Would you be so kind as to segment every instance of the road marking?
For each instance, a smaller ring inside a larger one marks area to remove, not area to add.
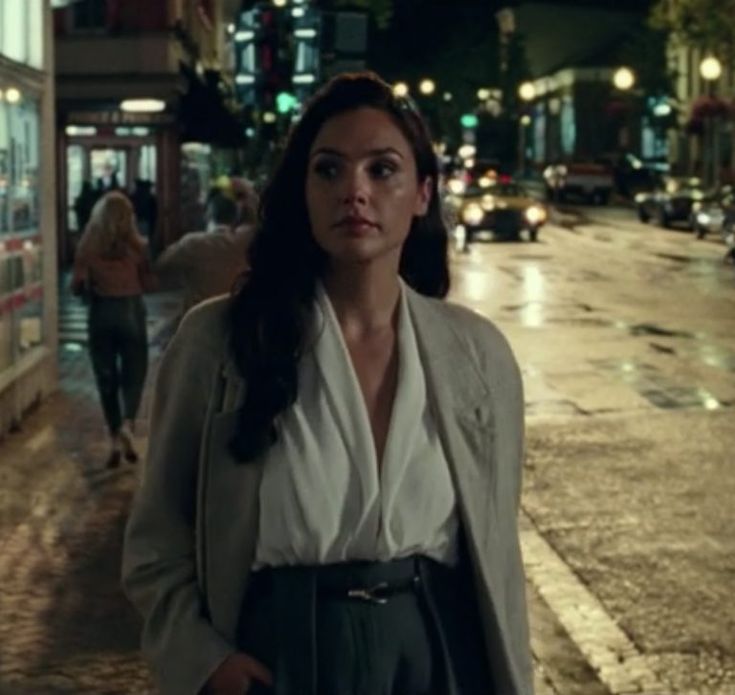
[[[615,695],[667,695],[671,689],[665,687],[649,663],[648,657],[640,652],[634,644],[607,613],[603,605],[582,583],[552,547],[536,529],[532,521],[525,512],[521,512],[520,525],[521,542],[527,576],[606,687]]]

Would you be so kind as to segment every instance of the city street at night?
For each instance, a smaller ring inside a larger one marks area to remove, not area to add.
[[[0,695],[735,695],[735,0],[0,0]]]
[[[541,230],[539,243],[474,243],[468,253],[454,252],[452,299],[483,313],[501,326],[517,353],[523,371],[527,405],[527,455],[521,521],[539,695],[730,695],[735,692],[735,609],[731,598],[735,566],[735,524],[732,513],[735,382],[735,268],[721,263],[725,246],[681,230],[662,230],[636,222],[630,209],[567,209]],[[119,591],[119,560],[122,529],[139,473],[137,466],[104,471],[103,427],[85,353],[79,351],[84,310],[78,301],[62,294],[61,388],[0,444],[3,463],[0,505],[0,692],[11,694],[154,692],[137,651],[140,622]],[[149,324],[156,362],[166,318],[175,306],[164,295],[149,299]],[[146,396],[138,430],[143,444],[148,406]]]

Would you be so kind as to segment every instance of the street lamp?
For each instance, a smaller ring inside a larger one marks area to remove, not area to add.
[[[720,61],[714,56],[710,55],[703,59],[700,64],[700,73],[702,77],[710,83],[716,81],[721,76],[722,68]]]
[[[518,93],[520,97],[523,101],[529,102],[533,100],[536,96],[536,89],[533,83],[529,81],[523,83],[519,86]]]
[[[436,86],[433,80],[427,78],[422,80],[419,85],[419,90],[422,95],[428,96],[434,93]]]
[[[622,66],[616,70],[613,76],[613,83],[616,88],[622,91],[629,91],[635,84],[636,78],[634,73],[630,68]]]
[[[528,114],[523,113],[519,119],[518,157],[518,166],[519,172],[522,177],[526,175],[526,130],[532,121]],[[535,99],[536,95],[536,89],[533,82],[527,81],[519,85],[518,92],[520,99],[527,104]]]
[[[632,114],[633,100],[628,96],[636,83],[636,75],[628,66],[621,66],[613,73],[612,82],[614,86],[621,94],[621,99],[623,99],[623,122],[618,131],[618,145],[621,150],[631,149],[638,150],[633,144],[633,118]]]
[[[409,91],[408,85],[404,82],[398,82],[393,85],[393,92],[394,96],[399,97],[405,97],[408,95]]]
[[[713,114],[705,118],[706,127],[705,136],[709,142],[706,149],[711,159],[711,171],[707,171],[707,176],[716,188],[719,184],[720,165],[719,142],[719,121],[716,112],[716,93],[715,84],[722,74],[722,65],[715,55],[708,55],[701,62],[699,67],[702,78],[708,82],[708,94],[712,102]]]
[[[491,94],[490,90],[487,88],[481,88],[477,90],[477,98],[481,101],[485,101],[489,99]]]

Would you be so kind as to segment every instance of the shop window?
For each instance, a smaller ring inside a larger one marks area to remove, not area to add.
[[[84,182],[84,169],[85,149],[80,145],[69,145],[66,150],[67,172],[67,229],[81,231],[86,219],[78,220],[75,205],[76,201],[81,194]]]
[[[40,135],[39,103],[37,99],[17,90],[10,100],[7,89],[0,103],[0,371],[4,370],[43,341],[43,320],[42,247],[39,233],[40,213],[39,201]]]
[[[39,192],[38,188],[39,162],[39,114],[38,101],[24,100],[11,108],[10,129],[10,224],[13,232],[37,232],[39,223]]]
[[[43,32],[43,0],[0,0],[0,53],[12,60],[38,68],[42,67],[43,56],[42,52]]]
[[[8,105],[0,100],[0,234],[9,231],[8,201],[10,176],[9,164],[10,160],[9,148],[10,150],[10,140],[8,124],[10,110]]]
[[[138,165],[138,178],[156,183],[156,149],[155,145],[143,145],[140,149],[140,155]]]

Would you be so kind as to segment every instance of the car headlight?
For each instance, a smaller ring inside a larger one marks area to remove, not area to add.
[[[542,224],[546,219],[547,215],[546,211],[542,206],[532,205],[526,209],[525,214],[526,218],[530,224],[535,225]]]
[[[636,204],[640,204],[645,201],[647,197],[645,193],[639,193],[635,195],[634,199],[636,203]]]
[[[493,196],[485,194],[482,198],[481,207],[486,211],[490,211],[494,210],[495,206],[495,200]]]
[[[485,214],[481,206],[475,203],[468,204],[462,212],[462,219],[465,224],[472,226],[480,224],[484,218]]]
[[[457,178],[453,178],[455,179],[450,179],[447,183],[447,187],[452,194],[457,195],[462,195],[466,188],[465,182]]]

